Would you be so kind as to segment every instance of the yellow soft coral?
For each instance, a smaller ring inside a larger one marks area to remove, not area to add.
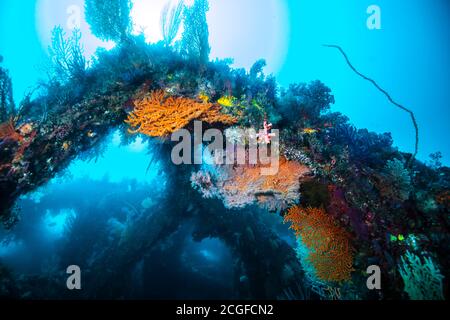
[[[204,121],[211,124],[216,123],[221,123],[229,125],[236,123],[236,119],[220,112],[220,106],[209,103],[200,103],[192,99],[181,97],[165,97],[165,93],[161,90],[157,90],[134,101],[135,108],[129,115],[125,122],[135,129],[128,129],[131,134],[142,133],[152,137],[163,137],[185,127],[195,120]]]
[[[324,209],[320,208],[303,208],[296,206],[289,210],[285,217],[285,222],[291,222],[291,227],[295,232],[297,236],[309,250],[307,261],[314,267],[316,275],[320,280],[325,281],[341,282],[349,280],[351,276],[353,260],[353,250],[350,244],[350,236],[344,229],[337,225],[333,218],[326,213]]]
[[[217,101],[221,106],[226,107],[230,107],[228,108],[235,106],[235,103],[236,99],[232,96],[223,96]]]

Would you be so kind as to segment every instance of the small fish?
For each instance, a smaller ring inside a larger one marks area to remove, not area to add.
[[[68,143],[67,141],[63,143],[62,148],[66,151],[69,149],[70,145],[70,143]]]
[[[404,235],[400,234],[397,236],[391,234],[390,237],[390,241],[393,242],[397,242],[397,241],[401,242],[405,240],[405,239]]]
[[[221,106],[226,107],[233,107],[235,106],[234,99],[235,101],[234,97],[230,96],[223,96],[217,101]]]
[[[89,138],[94,138],[96,135],[96,133],[91,131],[89,131],[88,130],[87,135]]]

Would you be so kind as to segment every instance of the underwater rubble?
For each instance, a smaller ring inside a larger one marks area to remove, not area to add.
[[[103,256],[101,264],[114,266],[106,273],[96,273],[94,265],[88,275],[108,298],[120,297],[120,288],[109,288],[108,281],[113,277],[120,277],[141,259],[141,254],[175,232],[181,222],[191,219],[195,222],[194,238],[198,240],[210,237],[222,239],[236,256],[236,269],[246,276],[236,298],[264,299],[443,299],[448,296],[450,257],[449,242],[450,168],[440,165],[438,153],[426,164],[394,147],[391,136],[354,128],[343,114],[329,111],[335,101],[331,90],[319,81],[280,88],[273,77],[263,74],[264,61],[257,61],[250,71],[230,68],[229,61],[208,61],[205,47],[190,50],[167,43],[147,44],[142,36],[122,35],[117,46],[109,51],[99,51],[91,66],[61,81],[54,79],[40,85],[15,108],[5,98],[0,101],[0,218],[6,228],[13,228],[20,217],[20,208],[14,206],[18,198],[44,185],[63,171],[76,157],[91,153],[94,157],[106,136],[118,128],[131,141],[138,133],[146,139],[158,140],[161,145],[158,155],[170,180],[165,202],[155,211],[159,213],[136,223],[135,238],[146,240],[138,243],[131,241],[122,243]],[[236,128],[261,128],[266,119],[280,132],[281,163],[279,174],[272,177],[260,177],[256,166],[218,166],[207,171],[197,166],[174,166],[169,158],[173,144],[168,135],[184,127],[191,131],[193,120],[203,120],[209,127],[232,130]],[[283,217],[296,234],[298,246],[292,248],[257,218],[262,211]],[[378,264],[382,271],[382,291],[369,291],[366,285],[367,267]],[[16,296],[12,276],[0,264],[0,296]],[[10,76],[3,67],[0,71],[0,97],[11,96]],[[95,298],[95,292],[86,292],[86,298]]]

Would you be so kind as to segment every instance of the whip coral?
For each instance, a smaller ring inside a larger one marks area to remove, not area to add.
[[[365,80],[371,83],[382,93],[386,96],[390,103],[407,113],[408,113],[411,118],[413,124],[415,129],[415,144],[414,153],[410,159],[408,164],[412,164],[414,160],[418,153],[419,145],[419,128],[416,117],[413,111],[394,101],[390,94],[385,90],[379,86],[377,82],[361,73],[354,67],[349,58],[345,52],[340,46],[334,45],[324,45],[325,47],[334,48],[340,51],[349,67],[359,76]]]
[[[353,251],[350,242],[350,236],[344,229],[337,225],[331,216],[327,215],[324,209],[320,208],[303,208],[296,206],[289,210],[284,219],[286,223],[291,223],[291,229],[295,231],[297,237],[308,250],[308,254],[306,258],[306,262],[312,265],[314,269],[316,278],[324,281],[340,282],[350,280],[353,269]]]
[[[234,118],[220,112],[220,106],[209,103],[200,103],[192,99],[181,97],[165,97],[164,91],[157,90],[142,98],[134,101],[135,107],[133,111],[128,115],[128,119],[124,122],[137,129],[129,129],[129,133],[142,133],[152,137],[163,137],[185,127],[194,120],[204,121],[211,124],[215,123],[232,124],[238,121]]]

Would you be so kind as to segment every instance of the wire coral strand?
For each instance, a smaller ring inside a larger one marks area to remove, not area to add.
[[[409,164],[412,164],[413,160],[414,160],[418,153],[419,143],[419,129],[417,121],[413,111],[405,107],[394,101],[389,93],[378,85],[376,81],[366,76],[357,70],[353,65],[345,52],[340,46],[336,45],[323,45],[324,47],[335,48],[341,52],[350,68],[358,75],[362,78],[372,83],[379,91],[383,93],[392,104],[409,114],[412,120],[415,130],[415,150],[413,156],[409,159]]]

